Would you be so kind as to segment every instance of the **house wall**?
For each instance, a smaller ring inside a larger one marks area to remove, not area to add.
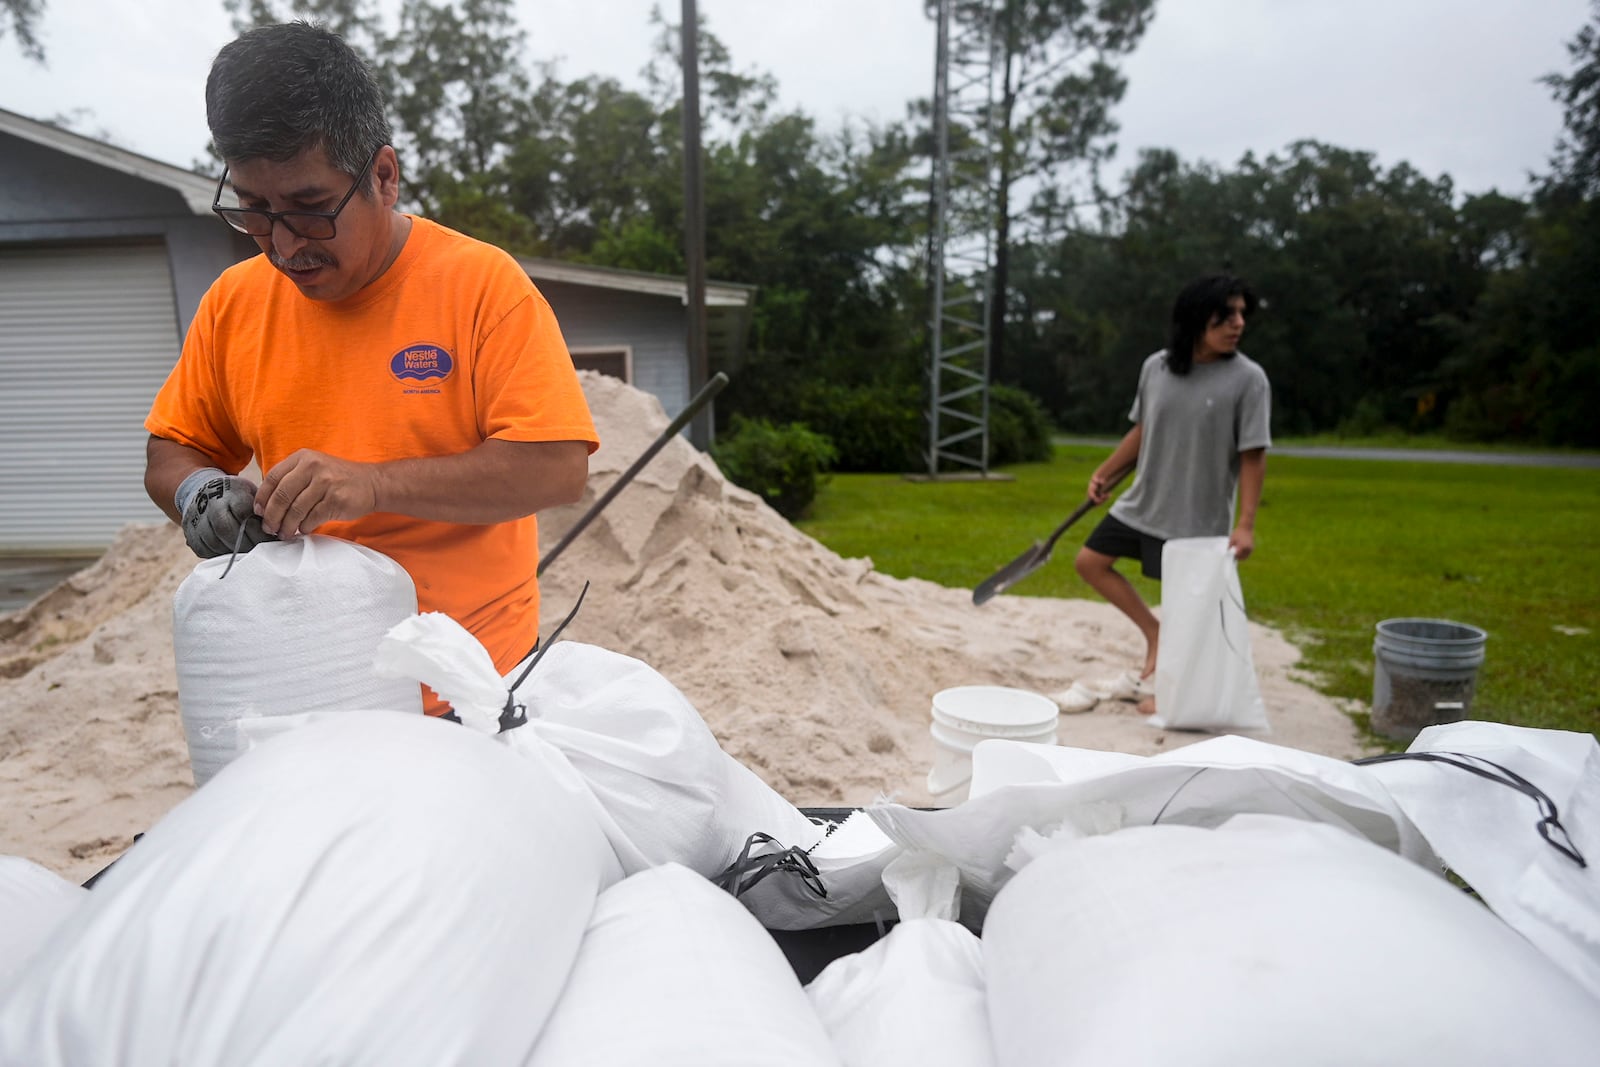
[[[558,282],[535,281],[555,312],[569,349],[621,345],[632,345],[634,378],[632,385],[658,397],[669,419],[676,416],[690,401],[686,345],[686,321],[684,305],[678,299]]]
[[[233,234],[216,219],[196,216],[176,190],[104,167],[10,135],[0,134],[0,245],[49,244],[109,244],[156,239],[165,243],[173,285],[173,312],[180,337],[187,327],[205,290],[224,268],[257,252],[253,242]]]

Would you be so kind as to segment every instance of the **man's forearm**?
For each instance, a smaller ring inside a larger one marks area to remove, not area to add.
[[[196,470],[215,466],[215,460],[200,451],[167,439],[151,435],[147,442],[147,463],[144,482],[147,493],[155,504],[173,521],[181,524],[181,518],[174,500],[175,493],[185,477]]]
[[[1253,531],[1263,488],[1266,457],[1265,449],[1254,449],[1240,453],[1239,496],[1239,505],[1236,525]]]
[[[513,520],[552,507],[573,503],[581,498],[588,475],[588,446],[583,441],[521,442],[490,440],[462,454],[398,460],[375,465],[373,510],[401,514],[426,520],[473,524],[488,524]]]
[[[1118,444],[1112,453],[1099,469],[1108,479],[1136,463],[1142,443],[1142,423],[1135,425]]]

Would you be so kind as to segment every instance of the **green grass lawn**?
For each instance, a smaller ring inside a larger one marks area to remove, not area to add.
[[[1600,470],[1419,463],[1271,456],[1257,527],[1257,553],[1239,569],[1251,619],[1279,628],[1306,653],[1303,664],[1326,693],[1371,705],[1375,624],[1388,618],[1444,618],[1480,627],[1489,634],[1471,716],[1535,727],[1600,732]],[[843,556],[870,556],[883,573],[969,589],[1049,533],[1082,500],[1088,475],[1110,449],[1101,446],[1061,445],[1053,462],[1006,468],[1013,481],[916,483],[896,475],[834,475],[800,528]],[[1072,569],[1071,558],[1102,512],[1096,509],[1062,537],[1049,564],[1008,590],[1008,595],[1094,598]],[[1150,602],[1159,602],[1159,584],[1134,576]]]

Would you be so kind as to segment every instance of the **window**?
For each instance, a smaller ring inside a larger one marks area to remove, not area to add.
[[[631,345],[611,347],[575,348],[570,350],[575,368],[579,370],[590,370],[618,378],[631,384],[633,380],[632,355]]]

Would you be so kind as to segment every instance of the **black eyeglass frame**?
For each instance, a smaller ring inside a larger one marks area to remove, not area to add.
[[[221,206],[220,197],[229,172],[226,163],[220,177],[211,210],[236,232],[253,237],[270,237],[274,223],[281,223],[295,236],[305,240],[333,240],[337,234],[337,218],[365,180],[383,147],[379,146],[371,155],[345,195],[331,211],[272,211],[264,209]],[[309,234],[296,227],[295,219],[312,220],[327,224],[327,234]],[[258,217],[265,220],[266,231],[253,233],[241,224],[245,219],[236,220],[230,216]]]

